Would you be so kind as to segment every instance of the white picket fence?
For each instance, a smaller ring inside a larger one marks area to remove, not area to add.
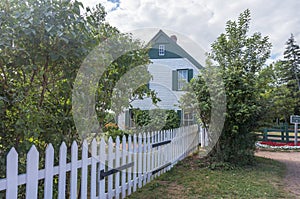
[[[11,149],[7,156],[6,179],[0,179],[0,191],[5,190],[6,199],[16,199],[18,195],[18,186],[26,184],[26,199],[48,198],[53,199],[54,177],[58,177],[58,199],[65,199],[67,196],[72,199],[80,197],[81,199],[92,198],[108,199],[115,198],[124,198],[156,177],[169,170],[179,161],[186,157],[189,154],[197,150],[199,143],[202,139],[203,135],[199,136],[199,130],[197,125],[195,125],[172,130],[140,134],[127,137],[128,139],[124,136],[121,141],[118,136],[115,144],[110,137],[107,144],[102,138],[99,144],[94,139],[89,149],[87,141],[83,141],[81,160],[78,160],[78,147],[76,142],[73,142],[71,149],[71,161],[67,163],[67,148],[64,142],[61,144],[59,154],[59,164],[54,166],[54,150],[51,144],[48,145],[45,155],[45,168],[39,170],[39,153],[33,145],[27,155],[26,173],[22,174],[18,174],[18,154],[14,148]],[[38,186],[43,186],[43,196],[39,191]],[[38,183],[41,179],[45,183]],[[68,183],[70,187],[66,187]]]

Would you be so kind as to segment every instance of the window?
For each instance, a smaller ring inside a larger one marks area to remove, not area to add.
[[[159,45],[159,56],[164,56],[165,54],[165,45]]]
[[[178,90],[183,90],[183,89],[186,84],[187,82],[188,84],[188,70],[179,70],[177,71],[178,73]]]
[[[183,116],[183,125],[186,126],[194,124],[194,116],[193,112],[185,112]]]
[[[135,127],[135,124],[133,114],[133,110],[131,109],[127,110],[125,112],[125,128],[128,128]]]
[[[180,70],[173,71],[172,76],[172,90],[176,90],[179,91],[184,90],[186,85],[193,77],[193,69],[178,69]]]

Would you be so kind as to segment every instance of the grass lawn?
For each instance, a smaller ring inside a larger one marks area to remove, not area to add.
[[[283,184],[280,182],[283,178],[285,170],[285,166],[281,163],[271,160],[257,157],[257,163],[255,166],[243,168],[233,168],[225,170],[218,169],[214,170],[201,166],[201,161],[195,156],[189,157],[178,164],[171,170],[151,182],[127,198],[132,199],[138,199],[142,198],[151,199],[157,198],[158,199],[181,199],[185,198],[189,199],[198,198],[245,198],[249,199],[256,198],[292,198],[283,189]]]

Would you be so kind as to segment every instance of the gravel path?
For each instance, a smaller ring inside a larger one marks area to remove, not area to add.
[[[256,154],[257,156],[269,158],[276,160],[277,160],[286,164],[287,169],[287,173],[286,175],[284,184],[286,185],[286,190],[290,192],[296,196],[298,198],[300,198],[300,152],[278,152],[262,151],[258,151]]]

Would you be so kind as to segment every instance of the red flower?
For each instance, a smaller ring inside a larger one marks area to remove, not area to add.
[[[283,142],[279,142],[265,141],[261,141],[263,142],[259,142],[264,145],[275,146],[295,146],[294,143],[295,142],[289,142],[287,143]],[[298,141],[297,146],[300,146],[300,144]]]

